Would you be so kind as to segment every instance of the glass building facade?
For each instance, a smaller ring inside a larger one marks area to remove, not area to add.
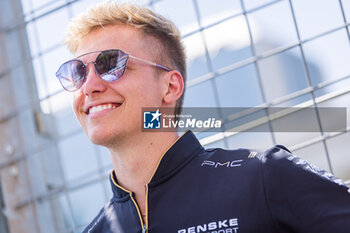
[[[188,78],[186,89],[184,107],[285,107],[302,106],[347,107],[347,129],[342,132],[332,133],[323,132],[321,123],[319,132],[274,132],[272,123],[255,126],[266,130],[231,134],[197,134],[205,147],[237,148],[242,147],[265,149],[275,144],[282,144],[291,149],[293,153],[349,182],[350,178],[350,157],[348,150],[350,139],[349,125],[350,111],[350,0],[199,0],[144,0],[135,2],[141,4],[171,19],[180,29],[187,54]],[[63,91],[54,74],[60,64],[72,57],[63,44],[64,33],[71,18],[100,0],[3,0],[0,11],[4,15],[12,14],[13,20],[2,19],[1,38],[1,52],[12,55],[10,60],[0,64],[0,87],[4,87],[8,75],[19,91],[14,93],[18,99],[14,103],[4,95],[0,95],[0,125],[12,129],[16,128],[16,123],[10,123],[9,119],[19,118],[23,144],[7,143],[7,138],[14,138],[9,129],[6,140],[0,142],[0,176],[2,184],[0,191],[1,222],[0,232],[81,232],[111,196],[108,174],[112,168],[107,149],[90,143],[74,116],[71,105],[71,94]],[[12,218],[24,218],[32,224],[22,226],[26,231],[14,231]],[[25,96],[20,88],[29,89],[21,85],[31,86],[31,92]],[[18,183],[6,179],[10,173]],[[21,197],[15,199],[11,198],[12,191]],[[320,117],[316,111],[315,122],[319,122]],[[23,189],[14,191],[14,184]],[[18,72],[18,63],[24,70]],[[12,105],[14,111],[7,114]]]

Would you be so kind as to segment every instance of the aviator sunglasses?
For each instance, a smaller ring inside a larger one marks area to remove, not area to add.
[[[111,50],[97,51],[91,52],[81,55],[76,58],[66,62],[61,65],[56,73],[56,76],[59,80],[63,88],[68,91],[73,92],[79,89],[83,84],[86,80],[87,72],[87,65],[90,63],[94,64],[96,74],[103,80],[108,82],[112,82],[118,80],[124,74],[126,67],[127,62],[129,58],[135,59],[135,60],[164,70],[169,72],[171,69],[165,66],[143,59],[135,57],[126,53],[121,50],[117,49],[109,49]],[[83,63],[84,62],[77,58],[94,53],[99,53],[94,62]]]

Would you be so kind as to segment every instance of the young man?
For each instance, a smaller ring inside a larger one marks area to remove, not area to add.
[[[119,5],[115,3],[106,2],[92,7],[85,13],[74,19],[70,25],[67,38],[68,47],[77,58],[63,64],[56,74],[65,90],[74,92],[74,111],[83,129],[93,143],[104,146],[109,149],[114,168],[110,177],[113,193],[113,197],[83,232],[103,232],[134,233],[139,232],[162,233],[174,232],[179,233],[208,232],[214,233],[253,232],[301,232],[305,233],[322,232],[350,232],[350,193],[342,181],[294,156],[284,146],[277,146],[263,153],[242,149],[232,151],[219,149],[204,150],[190,130],[179,137],[176,132],[142,132],[141,127],[141,113],[143,107],[174,108],[175,113],[179,113],[182,105],[186,73],[184,52],[178,30],[170,21],[142,7],[133,5]]]

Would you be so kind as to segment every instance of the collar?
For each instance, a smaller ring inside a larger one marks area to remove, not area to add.
[[[166,152],[162,156],[148,184],[148,187],[152,187],[164,182],[173,176],[179,171],[199,153],[203,148],[198,140],[192,132],[188,130],[174,142]],[[119,199],[131,194],[132,192],[124,188],[118,184],[114,171],[112,171],[110,175],[110,180],[113,192],[113,196]]]

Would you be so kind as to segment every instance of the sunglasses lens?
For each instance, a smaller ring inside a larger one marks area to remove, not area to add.
[[[96,70],[99,75],[103,80],[108,81],[115,81],[119,79],[123,74],[125,70],[126,64],[128,59],[128,55],[119,50],[107,50],[109,51],[105,51],[98,55],[98,56],[95,63]]]
[[[62,65],[57,72],[56,75],[59,79],[60,82],[64,89],[68,91],[74,91],[80,88],[83,84],[86,72],[86,68],[84,64],[81,61],[77,60],[73,60],[68,62],[67,62]]]

